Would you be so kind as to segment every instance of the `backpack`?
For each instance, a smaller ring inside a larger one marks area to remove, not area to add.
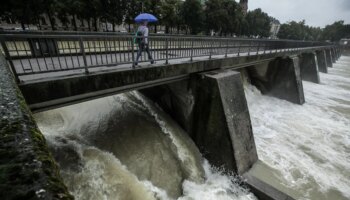
[[[142,32],[138,30],[135,35],[134,42],[136,44],[140,44],[143,40],[143,33]]]

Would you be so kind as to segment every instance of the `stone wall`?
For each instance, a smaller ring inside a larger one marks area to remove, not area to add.
[[[4,57],[0,53],[0,199],[74,199],[68,192],[59,174],[59,170],[49,151],[44,137],[38,128],[24,99],[14,80]]]

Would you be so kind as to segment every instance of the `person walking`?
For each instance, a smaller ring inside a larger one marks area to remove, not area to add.
[[[138,64],[138,62],[140,58],[142,55],[143,51],[146,51],[147,54],[151,64],[154,64],[154,61],[151,54],[149,47],[149,34],[148,21],[146,20],[142,22],[142,23],[138,28],[137,32],[136,33],[136,42],[138,45],[138,50],[136,60],[134,64],[136,67]]]

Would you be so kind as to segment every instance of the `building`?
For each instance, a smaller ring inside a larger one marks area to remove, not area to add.
[[[279,31],[281,26],[280,22],[276,19],[272,19],[271,23],[270,36],[271,39],[277,39],[277,35]]]
[[[248,0],[240,0],[240,4],[242,8],[242,10],[244,14],[247,14],[248,10]]]

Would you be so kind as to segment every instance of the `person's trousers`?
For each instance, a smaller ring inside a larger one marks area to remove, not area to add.
[[[143,51],[146,51],[149,60],[153,61],[152,55],[151,55],[148,44],[142,43],[139,44],[139,48],[138,50],[136,59],[135,63],[138,63],[139,59],[142,55]]]

